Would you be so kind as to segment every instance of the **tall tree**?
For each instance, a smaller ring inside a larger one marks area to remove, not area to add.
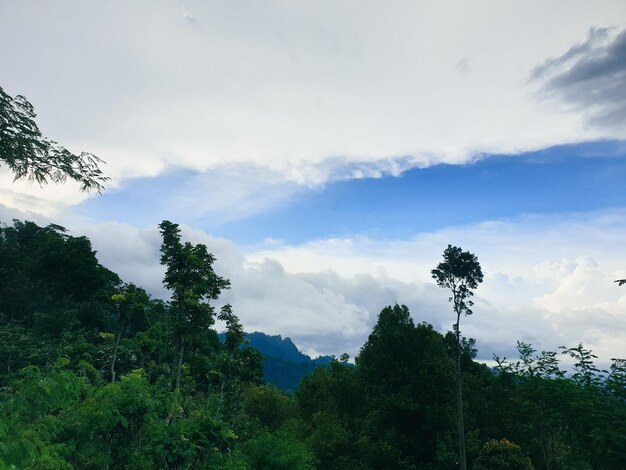
[[[131,283],[121,287],[120,291],[112,296],[112,300],[115,306],[116,321],[115,330],[115,342],[110,367],[111,382],[115,382],[116,378],[116,364],[121,340],[129,328],[140,323],[146,323],[146,311],[150,301],[149,296],[144,290]]]
[[[176,351],[175,374],[175,390],[179,389],[185,347],[191,335],[206,331],[215,321],[213,308],[207,301],[217,299],[222,290],[230,287],[230,282],[216,274],[213,268],[215,257],[207,251],[206,245],[201,244],[193,245],[189,242],[181,243],[180,230],[178,225],[168,221],[163,221],[159,226],[163,239],[161,247],[161,263],[167,267],[163,282],[166,287],[172,291],[171,305],[172,309],[172,322]]]
[[[463,251],[459,247],[448,245],[443,254],[444,260],[438,264],[436,268],[431,271],[432,276],[440,287],[449,289],[453,295],[448,299],[453,305],[453,309],[457,319],[454,328],[456,336],[456,368],[457,408],[459,443],[459,463],[461,470],[466,470],[465,434],[463,412],[461,364],[461,353],[460,318],[462,314],[471,316],[473,303],[471,299],[474,290],[483,280],[483,275],[480,265],[476,256],[468,251]]]
[[[361,381],[359,392],[365,398],[367,430],[358,433],[368,437],[373,446],[369,452],[371,459],[364,468],[422,468],[435,461],[452,464],[454,456],[454,409],[450,406],[454,401],[454,365],[448,354],[445,339],[428,324],[422,323],[415,325],[406,306],[397,304],[381,310],[376,324],[356,359],[357,371]],[[395,467],[387,462],[396,462]]]
[[[41,185],[51,181],[56,183],[65,181],[69,178],[79,183],[82,191],[94,191],[101,192],[109,178],[104,176],[98,165],[104,162],[91,153],[83,152],[77,155],[71,152],[56,142],[44,137],[35,122],[36,114],[32,105],[24,96],[18,95],[14,97],[8,95],[0,86],[0,162],[6,165],[13,173],[16,180],[25,178],[30,181],[35,181]]]

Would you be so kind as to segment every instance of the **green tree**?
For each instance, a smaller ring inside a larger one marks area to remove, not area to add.
[[[520,447],[515,444],[510,442],[505,438],[500,440],[490,440],[484,444],[479,457],[475,463],[475,468],[481,470],[533,470],[534,468],[530,459],[524,455]]]
[[[214,355],[212,359],[214,367],[211,373],[216,380],[219,391],[219,402],[217,415],[219,415],[224,404],[230,416],[237,416],[241,403],[241,394],[245,383],[262,384],[262,369],[261,365],[262,355],[255,349],[250,346],[248,340],[244,340],[245,337],[242,326],[237,316],[233,313],[231,305],[227,304],[219,312],[218,319],[225,323],[226,329],[224,343],[220,352]]]
[[[129,328],[133,327],[137,328],[141,323],[146,324],[146,311],[149,305],[150,300],[148,294],[142,289],[131,283],[123,286],[120,291],[112,296],[116,309],[115,343],[110,368],[111,382],[115,382],[116,378],[116,364],[121,340]]]
[[[288,421],[297,417],[298,413],[297,405],[293,397],[288,395],[271,385],[256,385],[248,387],[244,390],[241,398],[243,410],[249,417],[257,419],[261,425],[266,427],[272,431],[277,431]]]
[[[0,341],[0,367],[8,373],[19,370],[29,364],[43,366],[50,365],[64,354],[79,360],[83,353],[98,354],[88,338],[109,329],[113,312],[111,297],[118,289],[121,282],[118,276],[99,264],[88,238],[70,236],[58,224],[41,227],[32,222],[21,222],[16,220],[11,227],[0,224],[0,337],[6,337],[7,341]]]
[[[365,402],[367,393],[357,373],[357,368],[334,361],[329,364],[317,368],[309,375],[304,377],[296,393],[296,397],[302,417],[309,429],[306,435],[306,442],[314,453],[320,468],[332,470],[363,468],[372,468],[371,461],[366,453],[372,454],[372,443],[369,435],[373,434],[361,426],[366,407]],[[372,409],[372,414],[380,411]]]
[[[193,245],[189,242],[181,243],[179,226],[169,221],[163,221],[159,226],[163,239],[161,247],[161,263],[167,267],[163,282],[166,287],[172,291],[171,305],[173,330],[176,351],[175,376],[175,389],[179,390],[185,348],[190,337],[206,331],[214,322],[214,309],[207,301],[217,299],[222,290],[230,287],[230,282],[216,274],[213,268],[215,257],[207,251],[206,245],[201,244]]]
[[[612,363],[610,367],[610,372],[606,380],[605,385],[608,392],[612,395],[625,401],[626,403],[626,359],[618,358],[611,358]]]
[[[456,366],[457,400],[458,429],[459,437],[459,462],[461,470],[466,470],[465,436],[463,414],[461,356],[460,318],[462,314],[469,315],[473,313],[471,308],[474,303],[470,299],[473,295],[473,290],[483,281],[483,275],[480,265],[476,256],[468,251],[463,251],[459,247],[448,245],[443,254],[444,259],[431,273],[439,286],[451,290],[452,296],[448,299],[453,305],[453,309],[456,316],[454,327],[457,343]]]
[[[263,430],[242,445],[243,450],[244,460],[247,464],[247,468],[259,470],[311,470],[315,467],[313,463],[313,456],[304,444],[295,439],[289,434],[283,431],[273,432]]]
[[[65,469],[74,468],[64,459],[72,447],[59,438],[63,428],[63,419],[68,410],[75,406],[83,394],[88,393],[89,388],[85,380],[67,370],[68,360],[60,360],[50,370],[44,371],[32,366],[21,369],[10,386],[0,388],[0,469],[31,468],[44,468]]]
[[[577,347],[567,348],[564,345],[559,348],[564,350],[561,353],[567,355],[576,360],[573,366],[575,371],[571,378],[579,385],[585,387],[597,387],[602,383],[603,379],[602,374],[606,374],[607,370],[600,370],[595,366],[594,361],[598,356],[583,347],[581,342]]]
[[[0,159],[14,174],[16,180],[25,178],[30,181],[35,181],[41,185],[51,181],[57,183],[65,181],[69,178],[79,183],[82,191],[94,191],[101,192],[109,178],[104,176],[98,165],[104,162],[91,153],[83,152],[79,154],[74,154],[57,143],[44,137],[35,122],[36,114],[32,105],[24,96],[18,95],[12,98],[0,86]]]
[[[84,399],[65,412],[69,414],[67,421],[67,430],[70,437],[69,442],[75,450],[72,454],[75,466],[79,468],[121,468],[126,463],[137,458],[146,442],[150,442],[150,435],[146,431],[146,427],[152,424],[162,422],[156,414],[158,403],[154,400],[149,383],[142,375],[139,370],[122,377],[118,382],[107,384],[95,390]]]
[[[372,444],[367,468],[423,468],[438,461],[444,469],[453,462],[454,435],[451,431],[454,420],[454,411],[451,405],[454,401],[454,365],[448,354],[445,339],[427,323],[414,324],[407,307],[396,305],[385,308],[380,312],[377,323],[356,358],[357,372],[361,380],[361,393],[365,395],[367,412],[362,426]]]

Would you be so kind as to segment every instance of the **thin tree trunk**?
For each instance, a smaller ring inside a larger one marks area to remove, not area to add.
[[[220,387],[220,396],[216,413],[219,418],[220,416],[221,410],[224,399],[225,376],[222,376]]]
[[[457,343],[456,366],[456,375],[457,395],[456,399],[457,405],[458,427],[459,449],[459,468],[462,470],[467,470],[466,461],[465,436],[464,427],[463,407],[462,398],[462,391],[461,358],[461,349],[459,325],[460,321],[460,312],[457,313],[456,334]]]
[[[178,348],[175,369],[171,372],[176,374],[175,381],[174,392],[179,391],[182,372],[182,367],[184,351],[184,338],[181,334],[178,339]],[[168,426],[174,418],[174,410],[172,409],[168,414],[165,421]]]
[[[182,367],[184,350],[184,339],[181,335],[180,342],[180,344],[178,353],[177,364],[176,377],[175,386],[175,390],[178,390],[180,387],[180,383],[182,371]]]
[[[119,328],[117,336],[114,351],[113,357],[110,368],[111,376],[111,383],[114,383],[116,379],[115,366],[118,352],[119,344],[121,339],[122,333],[122,328]]]

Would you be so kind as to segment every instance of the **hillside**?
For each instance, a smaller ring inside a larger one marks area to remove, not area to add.
[[[204,246],[181,241],[177,224],[160,223],[165,283],[173,292],[169,303],[153,299],[140,287],[128,284],[98,262],[88,238],[71,236],[60,226],[39,227],[35,223],[14,221],[12,226],[0,225],[0,469],[22,468],[157,469],[322,469],[326,470],[414,468],[440,470],[455,468],[457,449],[455,386],[457,366],[461,365],[469,469],[626,469],[626,359],[613,359],[608,374],[595,367],[593,353],[580,344],[560,352],[536,352],[529,343],[517,342],[519,360],[497,359],[496,373],[475,361],[475,341],[461,337],[459,351],[454,333],[443,334],[425,322],[417,322],[404,304],[384,307],[352,367],[326,356],[314,359],[300,352],[291,339],[257,332],[247,334],[230,304],[216,310],[211,303],[229,283],[211,268],[215,259]],[[574,373],[566,374],[559,363],[562,353],[572,360]],[[223,322],[227,331],[219,338],[214,321]]]

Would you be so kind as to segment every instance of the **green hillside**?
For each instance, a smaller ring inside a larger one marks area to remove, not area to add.
[[[0,469],[453,469],[457,458],[455,382],[456,336],[451,332],[444,335],[426,323],[415,322],[405,305],[385,306],[353,365],[327,358],[312,359],[300,353],[287,337],[248,334],[229,304],[217,312],[211,304],[230,283],[213,270],[214,257],[202,246],[182,241],[177,224],[161,223],[162,262],[166,268],[164,283],[172,292],[171,302],[151,298],[141,287],[126,283],[99,263],[88,238],[71,236],[62,227],[17,221],[0,227]],[[572,373],[563,372],[557,352],[536,352],[530,344],[518,343],[519,361],[497,360],[496,372],[475,361],[474,340],[460,338],[467,461],[472,469],[626,469],[626,361],[615,358],[606,373],[594,365],[592,352],[579,345],[560,351],[573,361]],[[213,327],[217,318],[227,326],[221,341]]]

